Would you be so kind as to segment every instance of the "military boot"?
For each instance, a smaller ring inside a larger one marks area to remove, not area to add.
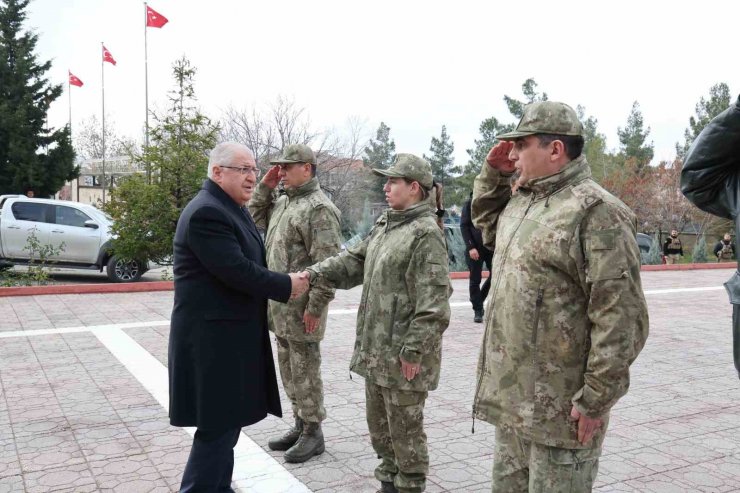
[[[314,456],[322,454],[325,450],[324,438],[320,423],[305,422],[302,432],[298,440],[284,455],[286,461],[290,463],[302,463]]]
[[[295,425],[280,437],[272,439],[268,441],[268,447],[274,451],[286,451],[292,447],[298,440],[304,428],[304,423],[301,418],[295,417]]]
[[[397,489],[394,485],[393,482],[381,481],[381,489],[376,492],[379,493],[399,493]]]
[[[474,322],[477,323],[482,323],[483,321],[484,312],[483,308],[478,310],[474,310]]]

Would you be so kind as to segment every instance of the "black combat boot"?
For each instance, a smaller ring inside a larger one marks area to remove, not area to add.
[[[272,439],[268,441],[268,447],[274,451],[286,451],[292,447],[298,440],[304,428],[304,423],[301,418],[295,417],[295,425],[280,437]]]
[[[284,455],[286,461],[290,463],[302,463],[314,456],[322,454],[325,450],[324,438],[320,423],[305,422],[302,432],[298,440]]]
[[[397,489],[392,482],[381,481],[381,489],[376,492],[378,493],[399,493]]]
[[[474,322],[477,323],[482,323],[483,321],[484,310],[482,309],[478,309],[480,310],[474,310]]]

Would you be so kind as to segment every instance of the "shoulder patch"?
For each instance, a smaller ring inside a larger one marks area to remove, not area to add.
[[[588,209],[602,202],[603,200],[602,190],[596,183],[589,179],[580,182],[573,186],[571,190],[574,195],[585,209]]]
[[[591,250],[613,250],[616,246],[616,240],[619,234],[619,230],[613,229],[607,230],[593,231],[591,234]]]

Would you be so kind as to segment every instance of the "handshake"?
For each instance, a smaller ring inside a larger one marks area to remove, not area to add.
[[[309,287],[310,276],[308,271],[303,271],[299,273],[291,273],[289,274],[291,281],[291,292],[290,299],[294,299],[302,295],[308,291]]]

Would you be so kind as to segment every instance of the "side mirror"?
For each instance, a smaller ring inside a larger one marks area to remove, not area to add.
[[[87,220],[84,224],[85,227],[93,229],[98,229],[99,227],[99,226],[95,221],[91,220]]]

